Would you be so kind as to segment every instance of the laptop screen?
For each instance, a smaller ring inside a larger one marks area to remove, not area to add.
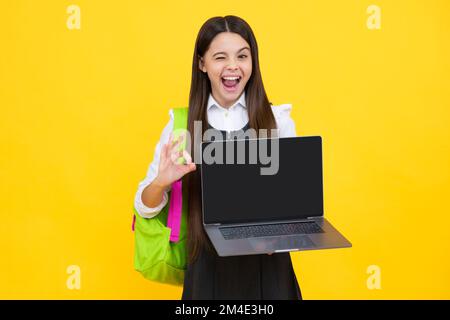
[[[201,181],[202,185],[202,204],[204,223],[208,224],[217,223],[235,223],[298,219],[323,215],[322,153],[322,145],[320,136],[312,137],[294,137],[274,139],[278,140],[278,147],[269,139],[212,141],[202,143]],[[242,156],[242,150],[245,150],[245,163],[238,163],[238,155]],[[258,149],[256,162],[250,158],[255,155],[255,143]],[[264,140],[266,146],[264,149],[260,143]],[[265,169],[266,173],[262,174]]]

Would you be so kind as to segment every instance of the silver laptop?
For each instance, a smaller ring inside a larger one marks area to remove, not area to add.
[[[202,142],[201,147],[202,159],[200,168],[201,172],[202,206],[204,227],[219,256],[250,255],[293,251],[351,247],[351,243],[324,218],[323,195],[322,140],[320,136],[269,138],[241,140],[218,140]],[[242,162],[242,150],[246,151]],[[258,149],[256,157],[254,148]]]

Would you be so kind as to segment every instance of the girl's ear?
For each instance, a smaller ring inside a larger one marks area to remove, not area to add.
[[[206,69],[204,65],[204,61],[202,57],[199,56],[199,68],[202,72],[206,73]]]

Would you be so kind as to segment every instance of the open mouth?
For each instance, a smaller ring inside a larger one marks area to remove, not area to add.
[[[232,91],[237,88],[238,85],[241,79],[241,76],[227,76],[221,78],[222,82],[222,83],[224,86],[228,91]]]

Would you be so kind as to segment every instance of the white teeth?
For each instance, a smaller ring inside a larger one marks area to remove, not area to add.
[[[223,79],[228,80],[236,80],[241,78],[239,77],[223,77]]]

